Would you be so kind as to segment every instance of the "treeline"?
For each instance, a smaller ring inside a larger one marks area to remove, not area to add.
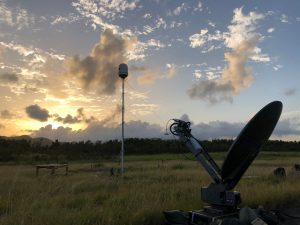
[[[72,142],[60,142],[56,141],[51,144],[52,145],[44,146],[37,144],[32,145],[31,141],[25,140],[4,139],[0,138],[0,161],[4,162],[15,161],[38,162],[59,162],[73,160],[96,160],[100,158],[111,159],[115,158],[119,155],[121,143],[117,140],[113,140],[105,142],[98,141],[94,143],[90,141]],[[182,142],[175,140],[149,139],[138,139],[134,138],[132,139],[126,139],[125,142],[126,154],[150,154],[173,153],[189,153],[188,149],[184,146]],[[262,147],[262,151],[300,151],[300,142],[273,141],[269,141]],[[200,143],[210,152],[220,152],[227,151],[234,140],[222,140],[203,141]]]

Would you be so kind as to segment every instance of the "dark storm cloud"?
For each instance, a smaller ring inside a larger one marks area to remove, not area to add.
[[[26,112],[29,117],[36,120],[43,122],[47,121],[50,116],[48,110],[46,109],[41,108],[39,105],[35,104],[36,105],[31,105],[27,107],[26,108]]]
[[[0,74],[0,80],[1,82],[10,83],[14,83],[18,82],[19,78],[18,77],[15,73],[2,73],[4,74]]]
[[[86,90],[96,90],[100,94],[114,94],[119,80],[118,73],[118,65],[121,63],[126,61],[125,55],[129,42],[121,38],[114,34],[111,30],[107,29],[101,35],[99,43],[96,44],[92,50],[90,55],[82,59],[77,55],[70,59],[66,61],[65,65],[66,65],[67,74],[71,77],[75,77],[81,86]]]

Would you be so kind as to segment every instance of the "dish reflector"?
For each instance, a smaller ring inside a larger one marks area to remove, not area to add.
[[[231,146],[225,159],[221,169],[221,176],[225,185],[227,190],[233,189],[239,181],[245,172],[252,162],[256,157],[259,152],[260,148],[268,139],[272,133],[278,121],[282,111],[282,103],[279,101],[275,101],[270,103],[260,110],[247,124],[238,136],[234,142]]]

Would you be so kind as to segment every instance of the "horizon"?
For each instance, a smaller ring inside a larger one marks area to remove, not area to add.
[[[37,0],[17,1],[0,0],[0,97],[2,103],[0,107],[0,136],[10,136],[29,135],[33,137],[44,137],[53,140],[66,141],[119,139],[121,135],[120,122],[121,88],[118,73],[118,64],[127,63],[129,67],[129,75],[125,82],[125,138],[164,138],[165,127],[170,118],[180,118],[193,122],[192,131],[197,138],[208,140],[219,138],[234,139],[254,114],[271,101],[280,100],[283,104],[283,113],[270,139],[275,140],[300,141],[300,92],[299,60],[300,18],[297,11],[300,7],[300,1],[272,1],[272,5],[265,2],[244,2],[244,4],[231,0],[219,5],[209,1],[144,1],[140,0],[124,1],[82,0],[41,2]]]

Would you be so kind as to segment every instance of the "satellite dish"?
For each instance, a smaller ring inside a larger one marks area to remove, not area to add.
[[[282,104],[279,100],[270,103],[263,108],[248,122],[231,146],[220,170],[216,163],[206,150],[202,147],[200,142],[191,134],[190,123],[177,119],[173,119],[173,123],[170,127],[170,131],[173,135],[178,136],[185,144],[189,150],[193,153],[197,160],[214,180],[208,187],[201,187],[201,197],[202,201],[210,205],[201,210],[194,210],[189,212],[189,216],[186,218],[184,213],[180,211],[168,211],[164,213],[170,225],[176,223],[181,224],[184,218],[184,224],[200,224],[211,225],[220,220],[227,224],[252,224],[256,224],[259,217],[255,212],[248,209],[241,210],[237,207],[241,202],[240,192],[232,191],[255,158],[258,154],[261,146],[266,142],[272,133],[278,121],[282,111]],[[274,215],[268,214],[260,216],[268,221]],[[229,223],[227,218],[231,218]],[[260,220],[259,224],[262,224]]]
[[[234,188],[241,178],[258,154],[261,146],[266,142],[272,133],[278,121],[282,111],[282,103],[279,101],[275,101],[270,103],[263,108],[251,119],[238,136],[234,142],[229,149],[229,150],[221,169],[221,176],[225,185],[227,190],[230,190]]]

